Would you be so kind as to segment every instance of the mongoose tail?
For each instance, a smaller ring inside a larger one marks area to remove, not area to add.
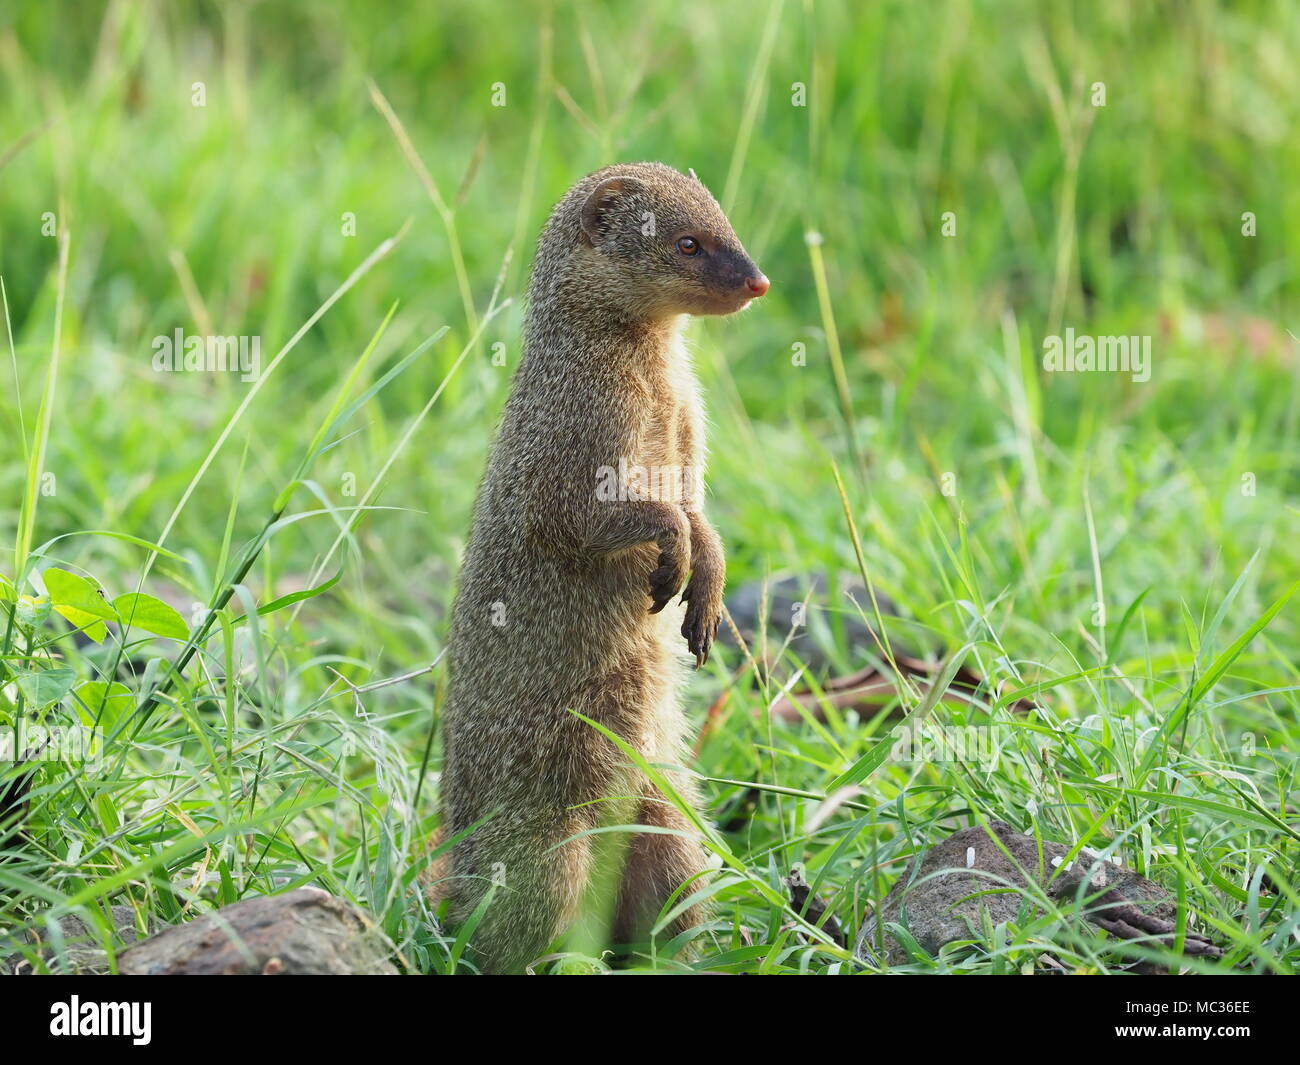
[[[694,826],[605,738],[571,711],[601,723],[655,764],[684,765],[686,723],[677,700],[691,656],[702,665],[718,629],[725,573],[722,545],[703,510],[704,419],[699,389],[680,331],[688,314],[733,314],[767,291],[768,281],[751,261],[715,200],[699,181],[658,163],[610,166],[580,181],[556,206],[541,236],[532,270],[522,358],[479,492],[453,613],[449,694],[444,717],[444,827],[452,835],[484,822],[456,846],[437,890],[450,896],[452,920],[466,922],[496,886],[473,936],[474,959],[486,972],[520,971],[593,906],[607,914],[615,942],[644,942],[670,895],[708,867]],[[600,844],[618,837],[621,872],[605,890]],[[593,834],[603,825],[634,823],[671,832]],[[670,934],[698,925],[708,916],[696,907],[676,919]],[[688,777],[677,771],[673,786],[695,803]]]

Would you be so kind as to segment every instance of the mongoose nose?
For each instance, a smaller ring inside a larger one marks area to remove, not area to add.
[[[761,273],[754,277],[751,277],[746,280],[746,287],[751,296],[755,298],[763,296],[768,290],[770,286],[770,281]]]

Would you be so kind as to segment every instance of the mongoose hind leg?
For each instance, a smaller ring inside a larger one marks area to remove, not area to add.
[[[593,678],[564,693],[559,701],[565,708],[547,713],[548,727],[522,752],[506,746],[490,753],[509,762],[509,782],[490,799],[497,812],[456,847],[452,860],[456,903],[450,916],[457,925],[469,920],[493,883],[496,890],[472,937],[474,959],[486,973],[519,972],[544,953],[561,934],[581,924],[589,930],[577,939],[590,946],[597,935],[589,927],[598,921],[599,901],[591,898],[590,886],[617,856],[618,836],[592,832],[604,821],[618,823],[632,818],[631,805],[621,817],[609,797],[627,794],[628,784],[618,751],[607,739],[567,708],[634,738],[638,737],[639,701],[648,677],[645,668],[628,668],[622,672]],[[458,810],[456,824],[471,824],[482,817],[485,801],[482,795]]]
[[[644,799],[638,812],[637,823],[678,833],[648,832],[635,835],[627,849],[611,938],[614,943],[630,945],[647,943],[666,903],[688,881],[692,881],[673,901],[674,907],[703,884],[698,875],[708,867],[707,856],[696,829],[682,812],[661,796],[653,795]],[[685,930],[704,924],[709,915],[707,905],[695,904],[680,914],[656,938],[665,943]]]
[[[571,838],[591,826],[582,812],[560,811],[557,815],[495,821],[478,831],[465,861],[457,848],[451,921],[459,926],[472,917],[489,890],[495,885],[494,894],[471,938],[471,959],[485,974],[519,973],[540,956],[573,920],[579,908],[582,888],[589,874],[591,857],[590,838]]]

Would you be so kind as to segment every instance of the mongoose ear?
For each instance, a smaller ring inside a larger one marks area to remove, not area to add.
[[[611,177],[600,182],[587,197],[582,209],[581,222],[584,233],[593,245],[602,239],[608,231],[612,213],[621,200],[632,194],[644,191],[644,185],[633,177]]]

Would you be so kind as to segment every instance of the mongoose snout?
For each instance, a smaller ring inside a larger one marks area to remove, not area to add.
[[[683,765],[687,723],[678,703],[685,653],[705,663],[721,617],[725,570],[721,539],[703,514],[704,418],[699,389],[681,333],[686,316],[735,313],[768,290],[768,280],[746,251],[717,202],[699,180],[657,163],[612,166],[578,182],[555,208],[538,242],[529,288],[523,352],[478,496],[452,617],[450,683],[444,718],[443,839],[458,838],[449,863],[435,871],[434,893],[449,896],[454,923],[477,917],[472,956],[486,972],[518,971],[568,928],[600,926],[599,942],[643,943],[670,901],[679,904],[698,890],[709,866],[694,812],[680,809],[589,721],[596,721],[658,767]],[[708,919],[702,902],[685,907],[661,932],[665,942]],[[696,803],[694,782],[682,769],[666,769],[677,802]]]
[[[723,315],[736,312],[767,291],[770,284],[736,236],[721,207],[698,179],[665,168],[634,173],[630,167],[620,167],[585,191],[580,217],[590,281],[608,282],[598,290],[609,295],[614,304],[649,318],[679,314]]]

